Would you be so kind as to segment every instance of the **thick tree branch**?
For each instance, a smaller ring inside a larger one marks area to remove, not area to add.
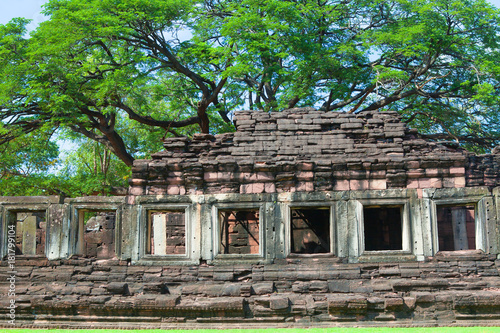
[[[113,153],[128,166],[132,166],[134,159],[128,152],[123,140],[116,131],[101,127],[98,128],[99,131],[105,135],[99,135],[91,131],[87,130],[83,124],[74,124],[69,127],[74,131],[79,133],[93,140],[102,144]]]
[[[362,110],[363,111],[370,111],[379,109],[390,104],[394,102],[413,95],[417,94],[417,90],[413,88],[413,90],[398,94],[393,94],[390,96],[379,101],[373,103],[367,107]]]
[[[156,126],[165,129],[172,128],[176,128],[188,126],[194,124],[199,123],[199,117],[190,117],[183,120],[177,121],[163,121],[154,119],[149,116],[142,116],[135,112],[132,108],[118,100],[113,101],[109,104],[124,111],[128,114],[129,118],[143,124],[151,126]]]

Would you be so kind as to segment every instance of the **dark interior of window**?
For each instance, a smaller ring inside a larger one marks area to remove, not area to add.
[[[330,212],[329,208],[317,209],[319,208],[309,209],[300,208],[300,209],[291,209],[291,253],[298,253],[308,254],[321,253],[330,253]]]
[[[395,250],[402,250],[402,207],[387,207],[381,206],[379,207],[366,207],[363,209],[364,223],[364,228],[365,250],[370,251]]]
[[[466,206],[438,206],[436,211],[437,215],[438,237],[440,251],[453,251],[460,250],[475,249],[475,213],[473,205],[468,205]]]
[[[180,255],[186,253],[186,236],[185,211],[165,211],[163,212],[151,212],[149,217],[148,236],[148,243],[146,247],[146,253],[154,255]]]
[[[259,210],[219,210],[220,236],[220,253],[225,254],[259,254]]]

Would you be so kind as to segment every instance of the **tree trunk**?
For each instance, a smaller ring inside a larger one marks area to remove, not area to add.
[[[128,166],[130,167],[133,165],[133,161],[135,160],[128,152],[125,144],[121,137],[114,131],[110,131],[112,132],[105,133],[106,136],[109,141],[115,155],[121,160]]]
[[[198,105],[197,113],[199,118],[199,124],[201,132],[201,133],[208,134],[209,132],[210,126],[210,122],[208,116],[206,112],[207,107],[204,102],[203,104],[201,101]]]

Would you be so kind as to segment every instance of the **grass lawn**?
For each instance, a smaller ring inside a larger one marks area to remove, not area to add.
[[[295,328],[285,329],[232,329],[224,330],[225,333],[394,333],[398,332],[409,333],[436,333],[440,332],[453,333],[500,333],[500,327],[452,327],[422,328],[418,327],[412,328],[394,328],[374,327],[372,328],[317,328],[301,329]],[[78,330],[58,329],[49,330],[35,329],[0,329],[0,332],[15,333],[40,333],[44,332],[57,333],[76,333],[80,332],[101,333],[116,333],[120,332],[133,333],[137,332],[146,333],[178,333],[182,332],[205,333],[215,333],[223,330],[217,329],[187,330],[123,330],[103,329],[99,330],[85,329]]]

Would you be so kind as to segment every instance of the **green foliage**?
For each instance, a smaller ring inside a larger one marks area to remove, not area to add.
[[[451,1],[447,0],[354,0],[350,1],[276,0],[221,0],[215,1],[170,0],[49,0],[44,9],[49,18],[26,39],[26,19],[16,19],[0,28],[0,119],[3,123],[0,144],[34,133],[61,130],[72,140],[90,139],[111,152],[128,167],[135,160],[162,149],[161,139],[166,136],[191,135],[196,132],[217,133],[234,130],[230,117],[233,111],[241,109],[279,110],[299,106],[312,106],[329,111],[347,112],[397,110],[409,124],[431,138],[438,140],[454,140],[477,152],[484,152],[499,144],[500,66],[500,12],[484,0]],[[70,172],[87,176],[89,186],[83,192],[96,190],[99,184],[108,186],[121,183],[117,180],[87,175],[84,167]],[[83,165],[85,157],[82,152],[72,157],[74,164]]]
[[[113,194],[116,188],[126,188],[128,185],[128,180],[130,176],[130,170],[127,166],[108,150],[98,143],[88,140],[80,140],[78,148],[70,153],[66,158],[63,167],[59,172],[59,176],[72,182],[69,195],[73,196],[92,195],[104,195]]]
[[[46,176],[49,170],[58,164],[58,148],[56,144],[48,140],[49,134],[39,133],[41,134],[30,134],[18,137],[15,139],[0,146],[0,195],[6,196],[21,195],[40,195],[55,194],[50,190],[56,177],[52,175]]]

